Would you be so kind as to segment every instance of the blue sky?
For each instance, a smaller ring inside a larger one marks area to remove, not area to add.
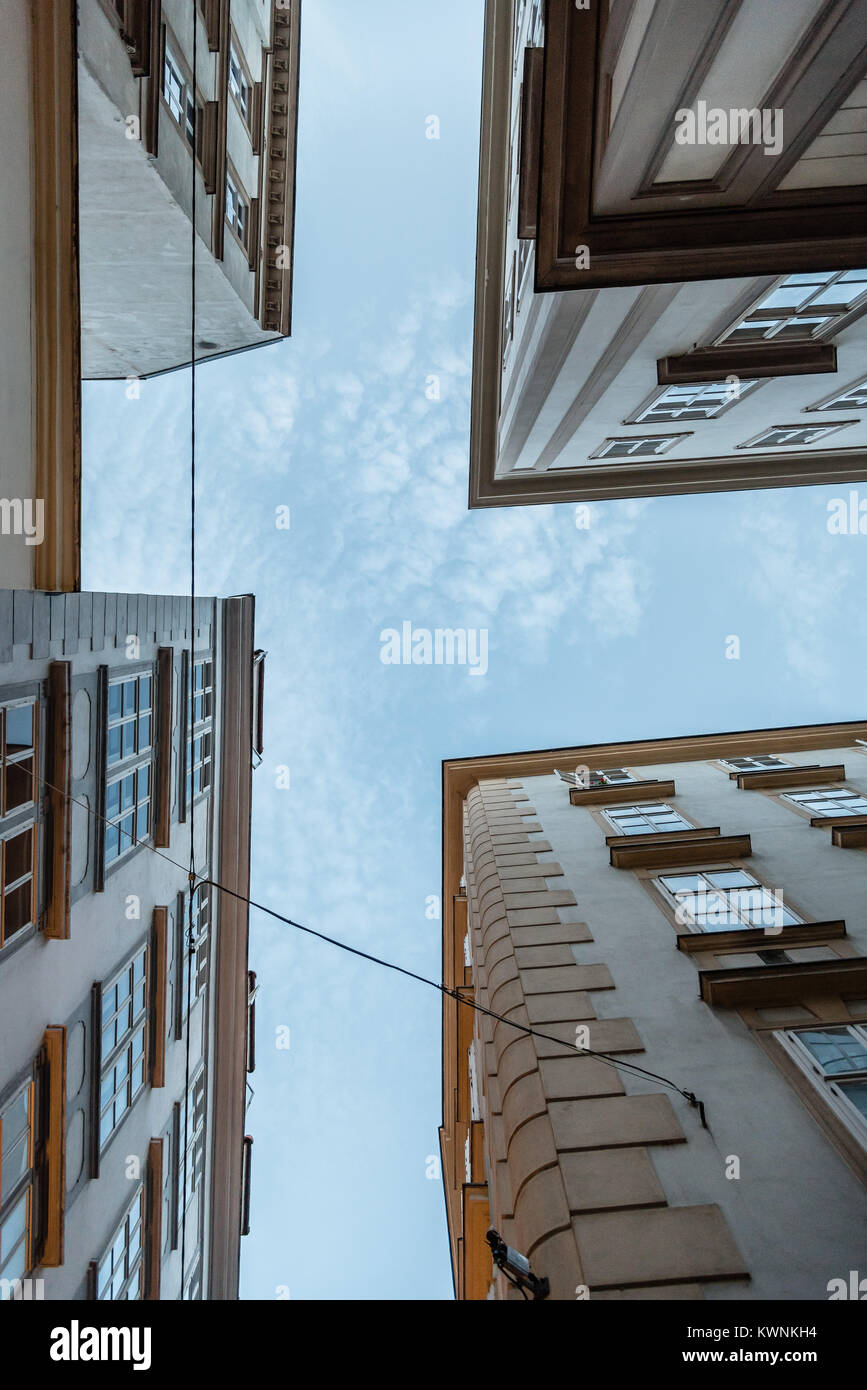
[[[589,530],[577,530],[573,506],[467,511],[467,457],[482,3],[319,0],[304,12],[293,340],[203,367],[198,374],[198,592],[257,594],[257,644],[267,649],[266,756],[254,779],[253,897],[330,934],[435,978],[440,966],[440,922],[425,917],[426,898],[440,891],[440,759],[564,744],[858,718],[867,672],[864,537],[829,535],[827,503],[848,488],[797,489],[593,505]],[[440,1120],[440,1008],[437,994],[252,914],[252,964],[259,974],[257,1070],[248,1126],[255,1138],[251,1236],[243,1243],[242,1296],[270,1300],[283,1288],[295,1299],[449,1299],[451,1285],[441,1185],[425,1176]],[[189,378],[182,372],[146,383],[136,402],[116,382],[84,385],[84,587],[93,589],[188,591]],[[409,620],[417,627],[488,629],[489,672],[473,678],[465,667],[383,665],[380,634]],[[427,116],[439,116],[441,139],[425,139]],[[725,659],[728,636],[740,637],[740,660]],[[277,507],[291,508],[291,529],[276,528]],[[438,402],[424,394],[431,374],[442,380]],[[276,1048],[279,1027],[290,1027],[290,1049]]]

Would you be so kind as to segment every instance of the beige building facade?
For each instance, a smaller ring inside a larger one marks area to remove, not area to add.
[[[493,1268],[486,1233],[491,1227],[526,1257],[556,1299],[823,1300],[863,1262],[867,1216],[867,724],[849,724],[586,747],[444,763],[444,981],[456,996],[444,998],[442,1161],[456,1292],[460,1299],[520,1297]],[[463,1000],[503,1017],[492,1020]]]

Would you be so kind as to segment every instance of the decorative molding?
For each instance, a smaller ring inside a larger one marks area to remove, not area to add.
[[[695,931],[679,932],[677,939],[678,949],[686,954],[736,952],[752,953],[762,949],[779,949],[805,947],[825,944],[829,941],[844,938],[846,934],[846,924],[844,918],[830,921],[798,923],[786,926],[772,935],[759,928],[746,928],[712,933]]]
[[[296,0],[289,8],[273,7],[270,68],[265,135],[265,170],[263,194],[263,279],[260,308],[261,328],[288,336],[291,330],[292,289],[294,259],[295,177],[297,150],[297,120],[300,32],[300,0]]]
[[[527,48],[524,54],[522,107],[521,112],[518,210],[518,239],[535,239],[539,184],[539,167],[542,111],[542,84],[544,57],[544,48]]]

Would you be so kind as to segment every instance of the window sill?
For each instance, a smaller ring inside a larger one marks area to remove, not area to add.
[[[867,825],[867,815],[861,815],[855,816],[843,814],[813,817],[809,820],[812,828],[829,828],[833,830],[839,828],[864,829]]]
[[[663,800],[676,795],[674,780],[653,780],[588,787],[570,787],[569,793],[570,804],[578,806],[605,804],[613,804]]]
[[[831,372],[837,371],[836,347],[816,341],[764,341],[760,343],[724,344],[698,348],[686,354],[659,359],[657,363],[657,379],[660,386],[726,379],[729,375],[760,378]]]
[[[791,788],[807,788],[846,780],[845,768],[842,764],[823,767],[818,764],[799,767],[786,767],[778,769],[765,769],[749,772],[730,771],[730,780],[736,780],[740,790]]]
[[[781,931],[773,933],[760,927],[735,929],[721,932],[686,931],[678,934],[678,949],[688,954],[708,951],[718,954],[722,951],[757,951],[760,942],[763,949],[781,949],[824,945],[829,941],[846,937],[845,919],[831,921],[803,923],[783,927]]]
[[[737,860],[752,855],[750,835],[714,835],[712,831],[701,829],[694,832],[674,832],[675,838],[670,840],[668,835],[654,835],[652,844],[611,846],[610,863],[612,867],[623,869],[646,868],[662,868]]]
[[[708,1004],[724,1007],[744,1005],[757,1006],[801,1003],[806,999],[819,996],[862,997],[867,993],[867,956],[820,962],[793,963],[744,969],[706,971],[700,972],[700,996]]]

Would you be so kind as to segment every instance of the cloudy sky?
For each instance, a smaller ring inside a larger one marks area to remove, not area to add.
[[[468,512],[466,498],[482,1],[304,0],[294,332],[291,341],[202,367],[198,375],[198,592],[257,594],[257,644],[267,650],[266,759],[255,775],[253,896],[287,915],[434,978],[440,969],[440,923],[425,914],[440,877],[440,764],[443,757],[858,717],[867,673],[863,537],[831,535],[826,526],[833,487],[594,505],[585,531],[569,505]],[[244,1242],[243,1297],[445,1299],[452,1295],[441,1185],[429,1176],[440,1119],[440,1001],[435,993],[252,914],[252,964],[259,974],[257,1073],[248,1126],[255,1138],[251,1236]],[[84,587],[188,592],[189,378],[185,372],[145,383],[139,400],[127,401],[122,384],[85,385]],[[414,627],[486,629],[488,673],[473,677],[465,666],[384,665],[381,634],[410,621]],[[428,116],[440,117],[440,140],[425,138]],[[740,660],[725,658],[729,637],[740,638]],[[289,1050],[275,1046],[282,1027],[290,1028]],[[441,381],[438,401],[425,390],[432,375]],[[290,529],[276,525],[288,506]]]

